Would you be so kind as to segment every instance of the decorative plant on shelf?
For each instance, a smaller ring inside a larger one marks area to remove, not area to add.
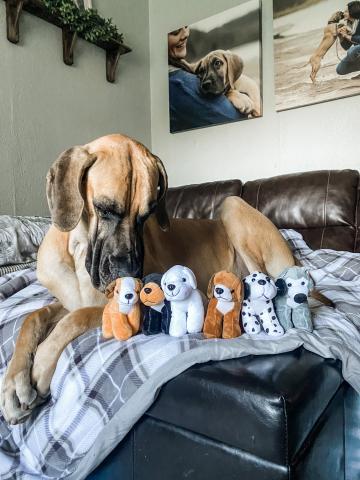
[[[117,27],[113,24],[112,19],[106,19],[100,16],[96,9],[81,9],[71,0],[42,0],[45,6],[51,14],[59,19],[61,23],[71,31],[79,34],[86,40],[92,42],[101,41],[105,42],[112,41],[123,42],[123,35],[119,33]]]

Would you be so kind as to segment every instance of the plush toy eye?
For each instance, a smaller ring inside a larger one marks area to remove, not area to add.
[[[252,282],[255,282],[255,278],[252,278]]]
[[[305,282],[303,281],[302,280],[301,285],[305,285]]]
[[[183,277],[182,280],[184,282],[186,282],[186,278]]]
[[[287,286],[290,287],[293,285],[290,283],[288,283]]]
[[[270,279],[269,277],[268,277],[266,277],[266,281],[268,281],[269,283]]]
[[[115,290],[115,293],[118,294],[120,292],[117,290]]]
[[[231,290],[231,293],[234,293],[234,290]]]

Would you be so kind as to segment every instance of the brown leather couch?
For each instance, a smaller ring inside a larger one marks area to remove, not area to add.
[[[342,379],[340,362],[324,359],[301,348],[296,351],[274,356],[245,357],[240,359],[196,365],[166,384],[162,389],[155,403],[110,456],[90,475],[89,479],[150,480],[211,479],[238,480],[353,480],[360,479],[358,424],[360,413],[358,396]],[[300,232],[312,248],[329,248],[339,250],[359,251],[359,172],[350,170],[337,171],[321,171],[282,176],[243,183],[238,180],[192,185],[170,189],[168,196],[168,210],[175,217],[202,218],[216,218],[223,198],[228,195],[239,195],[265,214],[280,228],[292,228]]]

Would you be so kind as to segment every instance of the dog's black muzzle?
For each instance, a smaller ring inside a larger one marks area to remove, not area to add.
[[[103,292],[110,283],[118,278],[127,276],[137,278],[141,278],[143,274],[144,251],[142,238],[138,238],[136,242],[133,242],[134,246],[132,250],[119,246],[115,248],[112,241],[108,246],[100,240],[96,241],[94,245],[89,244],[85,264],[87,270],[91,278],[91,282],[95,288]]]

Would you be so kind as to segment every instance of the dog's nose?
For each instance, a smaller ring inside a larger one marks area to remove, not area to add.
[[[265,285],[266,283],[266,281],[262,279],[257,282],[261,285]]]
[[[168,290],[173,291],[175,289],[175,285],[174,284],[170,284],[168,285],[167,286]]]
[[[134,295],[130,293],[126,294],[125,293],[125,298],[128,300],[132,299]]]
[[[152,289],[147,287],[148,288],[144,288],[144,292],[147,294],[150,294],[152,291]]]
[[[222,288],[217,287],[216,289],[215,287],[215,292],[220,295],[225,292],[224,291]]]
[[[307,300],[307,296],[304,294],[296,294],[294,297],[294,301],[299,304],[305,303]]]
[[[206,91],[207,91],[211,88],[212,84],[212,81],[211,80],[208,80],[204,81],[201,85],[202,89]]]

